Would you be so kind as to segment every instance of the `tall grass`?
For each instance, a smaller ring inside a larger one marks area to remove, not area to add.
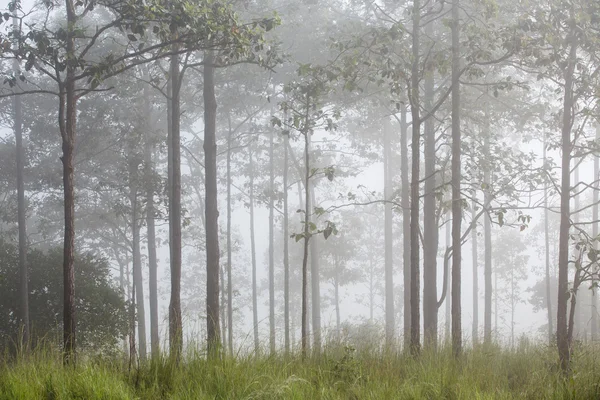
[[[122,359],[81,359],[75,367],[63,367],[60,354],[55,351],[38,351],[27,357],[7,359],[0,365],[0,400],[31,399],[232,399],[500,399],[600,399],[600,349],[590,346],[581,347],[573,357],[572,374],[566,378],[559,372],[554,348],[525,345],[513,351],[492,347],[480,347],[467,351],[461,359],[455,360],[446,346],[435,352],[425,352],[419,359],[377,351],[357,351],[347,347],[328,348],[321,357],[302,361],[297,356],[224,358],[217,360],[207,360],[198,352],[189,352],[178,365],[165,358],[158,358],[132,369]]]

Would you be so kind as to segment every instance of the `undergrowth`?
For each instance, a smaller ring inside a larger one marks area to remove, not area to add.
[[[419,358],[373,351],[361,352],[349,347],[330,348],[318,358],[314,357],[303,361],[297,356],[223,358],[216,360],[209,360],[195,352],[188,354],[177,364],[166,358],[160,357],[132,368],[122,359],[80,359],[75,367],[63,367],[59,353],[52,351],[37,351],[27,357],[6,357],[0,364],[0,400],[65,399],[105,400],[134,399],[343,399],[600,399],[600,348],[585,345],[573,356],[572,371],[566,378],[558,369],[555,349],[542,346],[526,346],[515,350],[503,350],[497,347],[479,347],[469,350],[459,359],[454,359],[447,348],[423,353]]]

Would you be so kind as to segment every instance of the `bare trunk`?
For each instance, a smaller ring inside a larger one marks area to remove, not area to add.
[[[28,277],[27,252],[26,209],[24,182],[24,162],[25,154],[23,145],[22,124],[22,109],[21,96],[13,96],[14,130],[16,149],[17,197],[19,264],[19,336],[18,345],[23,349],[27,351],[29,348],[30,329],[29,310],[29,300]],[[17,17],[17,11],[13,11],[13,28],[15,32],[19,32],[19,21]],[[19,62],[15,60],[13,66],[14,75],[17,76],[20,74]]]
[[[335,263],[334,289],[334,298],[336,317],[336,339],[339,343],[340,339],[341,325],[340,310],[339,287],[339,263],[336,256]]]
[[[181,238],[181,149],[180,126],[180,95],[181,81],[178,56],[172,56],[170,64],[170,73],[172,94],[171,99],[171,139],[169,143],[171,157],[170,194],[169,202],[170,214],[169,218],[170,234],[170,250],[171,292],[169,308],[169,328],[171,356],[178,360],[181,354],[183,342],[182,329],[181,300],[181,273],[182,261]]]
[[[452,175],[452,244],[453,248],[452,261],[452,342],[453,354],[457,357],[461,355],[462,349],[461,306],[461,258],[462,254],[461,233],[462,212],[461,183],[461,142],[460,119],[460,91],[459,78],[460,70],[459,25],[459,0],[453,0],[452,5],[452,99],[452,161],[451,165]]]
[[[444,339],[448,342],[450,338],[451,326],[451,305],[450,296],[446,296],[445,301],[445,332]],[[445,233],[446,239],[446,255],[448,252],[448,250],[451,246],[451,230],[452,226],[451,221],[451,212],[447,212],[446,229]],[[450,285],[451,279],[448,278],[450,271],[444,270],[446,293],[450,293],[451,290]],[[445,260],[445,269],[450,269],[450,263]]]
[[[573,80],[576,58],[577,41],[575,31],[575,27],[571,27],[568,40],[570,50],[568,62],[564,73],[565,79],[562,128],[562,159],[561,204],[560,208],[561,212],[559,240],[558,285],[557,318],[557,344],[561,367],[564,372],[568,372],[570,361],[570,352],[568,340],[567,321],[567,304],[569,291],[568,284],[569,258],[569,232],[571,227],[570,212],[570,193],[571,189],[570,178],[571,146],[571,136],[573,104]]]
[[[410,210],[410,312],[411,318],[410,341],[410,353],[417,356],[420,352],[420,277],[419,212],[420,201],[419,197],[420,173],[420,102],[419,86],[420,44],[420,16],[421,4],[420,0],[413,0],[412,35],[412,63],[410,93],[410,100],[412,120],[412,164]]]
[[[472,229],[471,235],[472,251],[473,282],[473,314],[472,335],[473,345],[477,344],[479,340],[478,338],[479,312],[479,300],[478,293],[479,295],[478,266],[478,247],[477,238],[476,215],[477,213],[475,209],[476,205],[475,200],[472,201],[472,223],[475,224]],[[473,189],[473,198],[475,199],[477,192]]]
[[[272,129],[269,136],[269,324],[270,332],[269,336],[270,354],[275,355],[275,306],[274,261],[274,156],[273,152],[274,142],[274,134]]]
[[[310,236],[309,225],[310,193],[309,179],[310,181],[310,159],[309,132],[304,132],[305,146],[304,152],[305,158],[305,194],[304,239],[302,270],[302,305],[301,316],[302,320],[301,335],[301,350],[302,358],[305,359],[308,351],[308,322],[307,311],[308,307],[307,300],[307,284],[309,241]]]
[[[232,301],[233,296],[232,273],[232,251],[231,232],[232,213],[231,190],[231,155],[232,137],[231,118],[228,116],[229,125],[227,143],[227,226],[227,323],[228,330],[227,334],[229,354],[233,354],[233,314]]]
[[[134,185],[131,190],[133,191],[132,198],[132,217],[131,226],[133,239],[132,242],[133,246],[132,250],[133,260],[133,278],[136,294],[136,306],[137,312],[139,356],[141,361],[145,361],[147,356],[146,349],[146,338],[145,313],[143,287],[143,276],[141,268],[140,233],[140,225],[138,221],[139,215],[137,201],[137,189]]]
[[[76,103],[75,82],[76,66],[74,60],[75,46],[74,31],[77,18],[75,12],[73,0],[66,0],[67,20],[66,52],[67,58],[66,79],[60,90],[61,94],[59,118],[60,131],[62,136],[62,151],[64,202],[64,225],[63,282],[64,298],[63,307],[63,360],[65,364],[75,363],[76,339],[75,283],[74,272],[75,242],[75,199],[74,176],[74,157],[76,126]]]
[[[310,272],[311,282],[311,314],[313,337],[313,353],[318,356],[321,350],[321,329],[320,284],[320,274],[318,242],[318,236],[313,236],[310,242],[310,264],[311,268]],[[309,188],[310,196],[310,207],[307,208],[307,220],[316,223],[313,219],[313,210],[316,205],[315,191],[314,184],[311,180],[307,180],[307,184]],[[312,151],[310,132],[307,137],[309,146],[309,151]],[[309,169],[308,161],[305,168]]]
[[[385,117],[383,132],[384,180],[384,195],[386,203],[384,205],[384,222],[385,260],[385,323],[386,345],[388,349],[392,349],[394,338],[395,319],[394,306],[393,265],[393,233],[392,229],[393,219],[393,213],[391,201],[392,201],[392,176],[391,153],[391,129],[389,117]],[[336,316],[339,321],[339,305],[336,303]],[[336,298],[338,288],[336,282]],[[339,322],[338,323],[338,333],[339,331]]]
[[[437,345],[438,314],[437,299],[437,261],[438,239],[438,227],[436,222],[435,201],[436,196],[435,151],[436,146],[435,135],[434,117],[430,116],[424,123],[424,148],[425,170],[424,195],[423,218],[424,223],[423,230],[423,256],[424,260],[423,273],[423,306],[424,328],[424,345],[435,349]],[[428,113],[432,109],[434,82],[433,70],[428,70],[425,74],[424,103],[424,108]],[[426,30],[429,36],[432,32],[432,23],[428,23]]]
[[[289,285],[290,281],[289,268],[289,226],[288,195],[288,180],[289,164],[288,155],[289,134],[284,134],[284,160],[283,183],[283,253],[284,275],[284,321],[285,353],[289,355],[290,349],[290,289]]]
[[[411,320],[410,307],[410,267],[411,263],[410,224],[410,195],[408,165],[408,136],[406,108],[403,103],[401,110],[401,146],[400,150],[401,156],[401,200],[402,212],[403,234],[403,320],[404,348],[408,349],[410,345],[410,324]]]
[[[214,69],[214,54],[209,51],[205,56],[203,93],[204,97],[204,120],[205,124],[204,135],[205,173],[205,193],[206,199],[205,203],[206,235],[206,250],[207,262],[206,266],[207,278],[206,286],[207,290],[207,347],[209,355],[216,355],[220,341],[219,336],[219,254],[218,231],[217,172],[216,118],[217,104],[215,94]]]
[[[249,148],[249,185],[250,219],[250,232],[251,250],[252,272],[252,296],[253,318],[253,327],[254,339],[255,355],[258,355],[260,349],[259,344],[258,320],[257,289],[257,271],[256,254],[254,220],[254,169],[252,148]]]
[[[544,185],[544,229],[545,251],[545,278],[546,300],[548,324],[548,340],[551,345],[552,342],[552,338],[554,334],[553,324],[552,309],[550,275],[550,256],[549,233],[548,189],[547,182]],[[544,137],[543,150],[543,158],[544,166],[546,166],[546,141]]]
[[[487,99],[486,98],[485,109],[485,127],[483,151],[485,161],[484,166],[484,206],[486,209],[484,216],[484,309],[484,343],[491,344],[492,338],[492,251],[491,228],[491,216],[489,211],[491,202],[491,168],[490,161],[491,157],[490,150],[490,122]]]
[[[144,99],[147,122],[146,131],[146,137],[144,155],[145,160],[146,212],[147,238],[149,275],[149,294],[150,316],[151,344],[151,353],[153,357],[157,357],[160,353],[159,323],[158,316],[158,267],[156,245],[156,239],[155,218],[156,216],[154,194],[155,190],[154,185],[154,163],[153,159],[154,147],[154,139],[151,135],[151,131],[152,127],[150,121],[151,112],[150,109],[148,88],[145,84],[144,91]]]
[[[598,180],[600,176],[600,161],[597,155],[594,158],[594,180],[593,178],[594,185],[593,198],[592,221],[598,221],[598,203],[600,199],[599,193],[600,187]],[[596,280],[592,278],[591,299],[591,340],[594,341],[597,339],[597,330],[598,326],[597,315],[597,289],[595,286]],[[592,226],[592,237],[598,237],[598,222],[595,222]],[[600,122],[597,122],[596,129],[596,141],[600,141]],[[594,248],[598,250],[598,244],[596,241]]]

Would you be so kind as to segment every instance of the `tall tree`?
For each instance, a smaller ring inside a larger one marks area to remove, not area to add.
[[[384,206],[384,214],[385,266],[385,316],[386,348],[392,349],[394,339],[395,315],[394,311],[393,272],[393,234],[392,227],[393,223],[392,196],[392,174],[391,151],[391,127],[389,117],[385,117],[383,126],[384,192],[385,203]],[[337,285],[336,287],[336,298],[337,296]]]
[[[452,173],[452,245],[453,249],[452,258],[452,346],[454,355],[458,356],[462,353],[461,300],[461,259],[462,255],[461,230],[462,215],[461,180],[461,156],[462,152],[461,145],[460,116],[460,87],[458,83],[460,76],[459,8],[460,4],[459,0],[453,0],[452,5],[452,109],[451,117],[452,121],[452,163],[451,167]]]
[[[215,354],[220,343],[219,312],[219,246],[218,237],[217,162],[216,127],[216,118],[217,104],[215,94],[214,65],[214,55],[212,51],[207,51],[205,55],[203,75],[204,79],[203,89],[205,114],[204,119],[205,124],[204,135],[205,171],[205,183],[206,209],[205,213],[206,223],[206,252],[207,262],[206,266],[207,280],[206,286],[207,306],[207,341],[209,354]]]
[[[275,191],[274,182],[274,133],[271,128],[269,135],[269,201],[268,205],[269,209],[269,269],[268,273],[269,281],[269,336],[270,354],[275,355],[275,296],[274,267],[274,189]]]

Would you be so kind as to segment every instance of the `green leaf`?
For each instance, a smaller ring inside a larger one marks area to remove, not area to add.
[[[137,41],[137,37],[135,35],[130,33],[131,34],[127,34],[127,37],[130,41],[135,42]]]

